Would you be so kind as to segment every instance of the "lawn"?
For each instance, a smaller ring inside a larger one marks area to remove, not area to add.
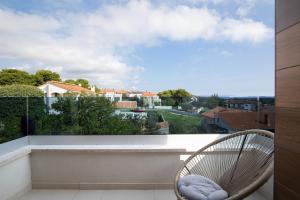
[[[167,111],[156,111],[161,114],[162,114],[165,120],[169,122],[170,126],[170,133],[173,134],[188,134],[199,133],[201,125],[202,119],[200,116],[191,116],[178,114]]]

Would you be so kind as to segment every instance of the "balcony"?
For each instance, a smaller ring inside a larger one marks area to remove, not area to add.
[[[173,183],[175,174],[178,168],[188,156],[198,149],[225,135],[215,134],[199,134],[195,135],[161,135],[91,136],[26,136],[0,145],[0,199],[28,200],[59,199],[69,200],[90,199],[115,200],[119,199],[144,200],[152,199],[159,200],[176,200],[173,190]],[[246,199],[250,200],[272,199],[273,190],[271,178],[267,183],[253,194]]]

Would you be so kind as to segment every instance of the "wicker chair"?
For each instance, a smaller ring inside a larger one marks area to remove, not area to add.
[[[274,148],[273,141],[274,136],[272,132],[261,130],[248,130],[235,133],[217,140],[199,150],[187,159],[176,175],[175,182],[175,193],[178,199],[179,200],[187,200],[180,193],[178,190],[178,182],[181,177],[189,175],[200,175],[209,178],[221,186],[226,192],[227,190],[229,196],[226,200],[232,200],[243,199],[252,193],[265,183],[273,173]]]

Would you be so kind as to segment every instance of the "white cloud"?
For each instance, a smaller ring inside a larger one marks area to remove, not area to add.
[[[251,13],[255,7],[259,4],[274,4],[275,0],[185,0],[185,2],[187,1],[191,3],[196,5],[203,4],[207,5],[209,4],[218,5],[225,4],[233,6],[231,7],[236,7],[236,14],[241,17],[245,17]],[[184,0],[181,1],[184,2]]]
[[[275,0],[235,0],[236,4],[237,2],[238,7],[236,11],[236,14],[242,17],[244,17],[248,15],[252,12],[255,7],[260,3],[261,4],[274,4]]]
[[[255,7],[256,1],[257,0],[242,0],[244,1],[239,1],[239,5],[240,4],[237,9],[237,11],[236,11],[238,15],[244,17],[248,15],[251,10]]]
[[[33,69],[45,67],[57,70],[66,78],[88,78],[94,83],[104,87],[134,87],[139,79],[136,75],[131,85],[126,84],[131,78],[133,74],[139,74],[144,68],[137,66],[129,66],[118,52],[119,48],[133,48],[137,45],[152,45],[164,39],[175,41],[198,40],[228,40],[234,42],[248,42],[255,43],[262,42],[272,37],[272,29],[261,22],[254,21],[250,19],[241,19],[225,18],[215,11],[205,8],[198,8],[179,5],[174,7],[162,6],[155,6],[146,1],[131,1],[125,4],[109,5],[89,13],[85,12],[78,13],[64,12],[50,16],[17,12],[5,9],[0,10],[0,54],[5,57],[15,58],[18,62],[24,63],[23,67],[37,66]]]
[[[243,19],[239,20],[233,19],[225,19],[222,24],[220,32],[224,37],[236,42],[241,42],[246,40],[250,41],[254,43],[258,43],[272,38],[273,36],[273,29],[269,28],[264,24],[260,22],[254,21],[250,19]]]

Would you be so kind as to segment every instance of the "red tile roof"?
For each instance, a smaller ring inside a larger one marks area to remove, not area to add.
[[[152,92],[147,92],[149,91],[144,92],[130,91],[122,89],[116,90],[118,89],[109,89],[103,88],[105,89],[101,89],[99,93],[102,94],[110,93],[121,94],[142,94],[143,97],[150,97],[157,96],[157,94]]]
[[[71,84],[55,81],[49,81],[46,83],[48,83],[57,87],[73,92],[77,92],[82,93],[80,92],[89,93],[94,93],[90,90],[77,85]]]
[[[226,110],[226,108],[218,106],[216,107],[215,108],[205,112],[201,114],[202,116],[210,118],[214,118],[216,113],[218,113]]]
[[[157,96],[157,94],[150,92],[143,92],[142,96],[145,97],[150,97]]]
[[[115,93],[115,90],[113,89],[108,89],[104,88],[106,89],[101,89],[99,93],[102,94],[111,93]]]
[[[121,94],[125,94],[129,93],[129,91],[121,89],[119,90],[112,89],[108,89],[104,88],[105,89],[101,89],[99,93],[102,94],[110,93]]]
[[[128,94],[130,92],[127,90],[119,89],[121,90],[116,90],[116,93],[119,94]]]
[[[115,103],[114,102],[114,106],[117,108],[137,108],[137,102],[135,101],[120,101]]]
[[[257,129],[255,128],[262,129],[274,129],[275,125],[275,114],[272,112],[260,112],[259,114],[256,112],[222,112],[220,113],[219,113],[218,117],[223,119],[226,124],[229,125],[230,128],[234,130],[238,130]]]
[[[259,114],[255,111],[251,112],[243,110],[233,109],[227,109],[223,107],[217,107],[215,108],[206,112],[202,113],[202,116],[210,118],[221,118],[231,129],[235,130],[239,130],[256,129],[254,128],[263,129],[274,129],[275,125],[275,116],[274,112],[263,111],[259,112]]]

